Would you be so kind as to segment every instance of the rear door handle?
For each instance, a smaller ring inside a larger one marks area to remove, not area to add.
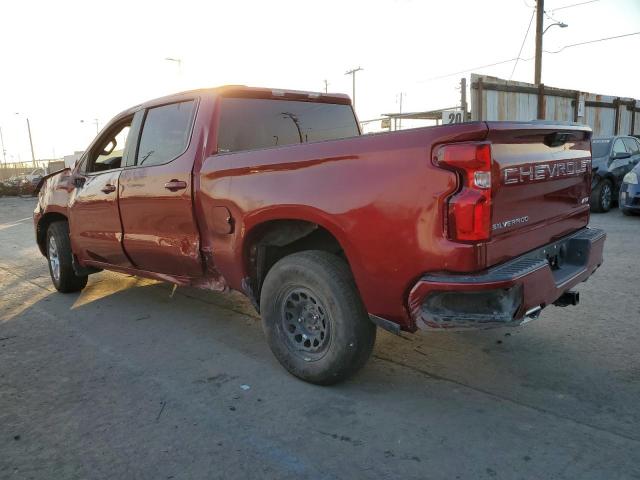
[[[106,184],[101,190],[102,192],[106,194],[114,192],[116,189],[116,187],[114,185],[110,184]]]
[[[164,184],[164,188],[173,192],[184,189],[187,187],[187,183],[185,181],[175,180],[177,179],[173,179],[168,182]]]

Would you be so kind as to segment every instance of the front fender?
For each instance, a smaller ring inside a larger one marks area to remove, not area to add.
[[[34,193],[37,196],[44,185],[47,179],[55,176],[61,174],[66,171],[71,172],[71,170],[68,166],[64,168],[56,171],[42,177],[36,186]]]

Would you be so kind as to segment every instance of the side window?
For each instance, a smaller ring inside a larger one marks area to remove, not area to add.
[[[629,152],[633,155],[640,153],[638,148],[638,144],[636,140],[633,138],[628,137],[623,139],[624,143],[627,148],[628,153]]]
[[[613,154],[620,153],[627,153],[627,151],[623,143],[622,139],[617,139],[614,144],[613,150]]]
[[[147,111],[143,126],[136,158],[136,164],[147,166],[162,164],[169,162],[184,152],[189,142],[194,113],[195,101],[191,100],[152,108]]]
[[[218,153],[224,153],[335,139],[357,136],[359,131],[351,105],[333,104],[288,100],[260,99],[224,97],[221,101],[218,137]]]
[[[123,162],[122,161],[129,132],[132,118],[129,118],[119,124],[100,139],[96,147],[92,149],[85,165],[83,165],[83,170],[87,173],[100,172],[120,168]]]
[[[125,154],[123,158],[122,165],[125,167],[130,167],[135,165],[135,159],[140,132],[145,112],[144,110],[139,110],[134,114],[127,139],[125,150]]]

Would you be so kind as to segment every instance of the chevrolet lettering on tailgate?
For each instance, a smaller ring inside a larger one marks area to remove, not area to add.
[[[591,170],[591,159],[582,159],[578,160],[560,161],[545,163],[528,164],[515,167],[510,167],[502,169],[502,174],[503,184],[507,185],[524,183],[547,180],[554,178],[574,176],[583,174]]]

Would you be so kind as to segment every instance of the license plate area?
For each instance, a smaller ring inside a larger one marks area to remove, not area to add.
[[[551,246],[543,251],[547,261],[552,271],[556,271],[561,269],[566,262],[567,252],[567,244],[571,243],[569,241],[564,242],[551,245]]]
[[[582,272],[586,265],[589,255],[591,242],[586,239],[578,238],[570,238],[568,239],[545,246],[540,253],[546,260],[552,271],[556,285],[561,285]]]

